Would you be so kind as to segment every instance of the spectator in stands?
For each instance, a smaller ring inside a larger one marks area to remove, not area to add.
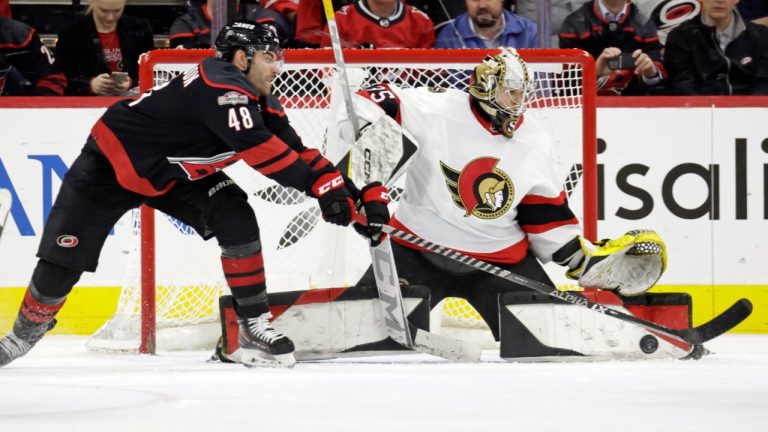
[[[768,27],[743,20],[735,7],[738,0],[702,0],[702,11],[700,15],[681,24],[668,35],[664,63],[669,75],[669,88],[671,93],[681,95],[768,95]]]
[[[169,34],[169,42],[171,47],[196,48],[211,48],[210,34],[213,10],[212,3],[208,2],[202,4],[198,2],[192,2],[186,13],[176,18],[171,26]],[[293,31],[291,23],[279,13],[265,8],[257,4],[241,4],[238,0],[235,18],[271,25],[276,31],[283,47],[287,46],[292,39]]]
[[[738,0],[737,9],[743,19],[747,21],[751,21],[754,23],[768,26],[768,0]]]
[[[66,93],[70,95],[98,95],[107,96],[124,95],[134,86],[138,84],[138,59],[141,54],[154,49],[154,40],[152,30],[148,21],[123,14],[126,0],[92,0],[84,16],[80,17],[60,32],[56,47],[56,62],[67,75],[68,83]]]
[[[665,75],[661,60],[661,46],[657,34],[657,30],[653,21],[639,12],[638,7],[626,0],[593,0],[584,4],[572,14],[568,15],[562,25],[559,37],[559,48],[580,48],[590,53],[596,60],[596,68],[598,79],[598,93],[608,95],[639,95],[659,92]]]
[[[63,95],[66,84],[66,76],[55,68],[53,54],[42,43],[35,29],[22,22],[0,16],[0,95],[31,95],[54,96]]]
[[[417,8],[425,13],[429,16],[433,23],[437,34],[448,25],[450,21],[456,18],[467,11],[465,0],[407,0],[406,3]],[[512,3],[511,0],[502,0],[506,3]]]
[[[297,12],[299,8],[299,4],[300,0],[259,0],[259,4],[263,7],[278,13],[292,23],[295,22]]]
[[[415,7],[405,4],[400,0],[358,0],[354,3],[343,7],[335,13],[335,17],[342,45],[346,48],[431,48],[435,42],[434,25],[427,15]],[[327,47],[332,44],[326,27],[325,31],[321,39],[321,45]]]
[[[584,0],[549,0],[549,12],[550,30],[551,34],[547,38],[540,34],[543,29],[538,28],[539,45],[541,48],[558,46],[558,41],[559,33],[565,18],[573,12],[584,3]],[[539,15],[538,8],[542,6],[540,0],[517,0],[515,3],[515,12],[520,15],[538,23]]]
[[[498,47],[533,48],[537,46],[537,27],[535,23],[526,18],[504,9],[502,0],[466,0],[467,11],[453,21],[453,25],[449,24],[443,27],[438,35],[435,48],[494,48]]]
[[[296,14],[296,19],[295,40],[298,45],[305,47],[310,47],[315,48],[319,47],[325,30],[326,23],[322,0],[301,0],[301,7]],[[351,4],[354,0],[332,0],[334,10],[338,10],[342,7]]]
[[[13,18],[12,17],[9,0],[0,0],[0,17],[11,18]]]

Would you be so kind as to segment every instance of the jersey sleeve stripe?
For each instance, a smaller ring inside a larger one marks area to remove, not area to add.
[[[304,162],[314,171],[320,170],[331,163],[316,149],[312,148],[307,148],[298,154]]]
[[[119,183],[125,188],[134,192],[147,196],[156,196],[164,194],[175,185],[175,181],[169,182],[163,189],[159,190],[154,187],[149,180],[143,178],[136,172],[131,160],[122,144],[110,129],[100,119],[94,126],[91,131],[91,135],[99,148],[112,165]]]
[[[297,154],[278,138],[273,136],[273,137],[261,144],[240,153],[241,159],[249,165],[263,174],[267,175],[281,170],[293,163],[299,158]]]
[[[547,232],[552,230],[556,228],[568,225],[578,225],[578,219],[574,218],[568,220],[556,221],[544,224],[535,224],[537,225],[529,224],[525,225],[521,224],[521,229],[525,232],[529,234],[539,234]]]
[[[526,195],[522,200],[520,204],[527,205],[547,204],[552,205],[562,205],[566,200],[566,195],[565,191],[561,191],[557,197],[548,197],[537,195]]]

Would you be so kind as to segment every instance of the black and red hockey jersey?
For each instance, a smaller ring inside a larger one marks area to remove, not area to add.
[[[659,40],[654,22],[647,16],[643,15],[635,4],[628,3],[626,14],[617,21],[611,22],[601,15],[597,2],[599,0],[594,0],[585,4],[565,18],[559,36],[559,48],[579,48],[589,52],[596,60],[606,47],[616,47],[628,54],[639,48],[650,57],[664,76],[666,76],[661,60],[661,54],[662,46]],[[634,76],[631,71],[621,70],[614,70],[604,85],[605,92],[600,92],[607,95],[611,94],[638,95],[643,94],[648,90],[640,77]]]
[[[33,95],[56,96],[63,95],[67,81],[65,75],[54,66],[54,59],[52,54],[42,43],[35,29],[19,21],[0,17],[0,94],[19,95]]]
[[[119,182],[125,188],[147,196],[161,195],[179,181],[193,181],[211,174],[240,160],[281,184],[305,191],[313,169],[323,168],[329,162],[315,149],[306,149],[298,135],[289,123],[285,112],[275,96],[260,96],[243,73],[228,62],[209,57],[200,64],[168,82],[145,93],[138,99],[121,101],[109,108],[91,131],[93,145],[109,159],[115,170]]]

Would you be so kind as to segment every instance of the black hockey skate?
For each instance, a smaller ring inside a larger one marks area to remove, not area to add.
[[[295,363],[293,342],[286,336],[276,331],[270,324],[271,313],[267,312],[255,318],[238,319],[239,329],[239,335],[238,339],[241,363],[249,367],[259,366],[280,367],[293,367]]]
[[[35,323],[22,315],[20,313],[15,321],[13,331],[0,340],[0,367],[4,366],[29,352],[34,345],[50,330],[56,325],[56,319],[40,324]]]

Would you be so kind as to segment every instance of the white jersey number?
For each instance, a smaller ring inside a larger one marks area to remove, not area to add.
[[[229,109],[228,116],[228,126],[236,131],[241,131],[241,126],[246,129],[251,129],[253,126],[253,120],[251,116],[250,112],[247,107],[233,107]]]

